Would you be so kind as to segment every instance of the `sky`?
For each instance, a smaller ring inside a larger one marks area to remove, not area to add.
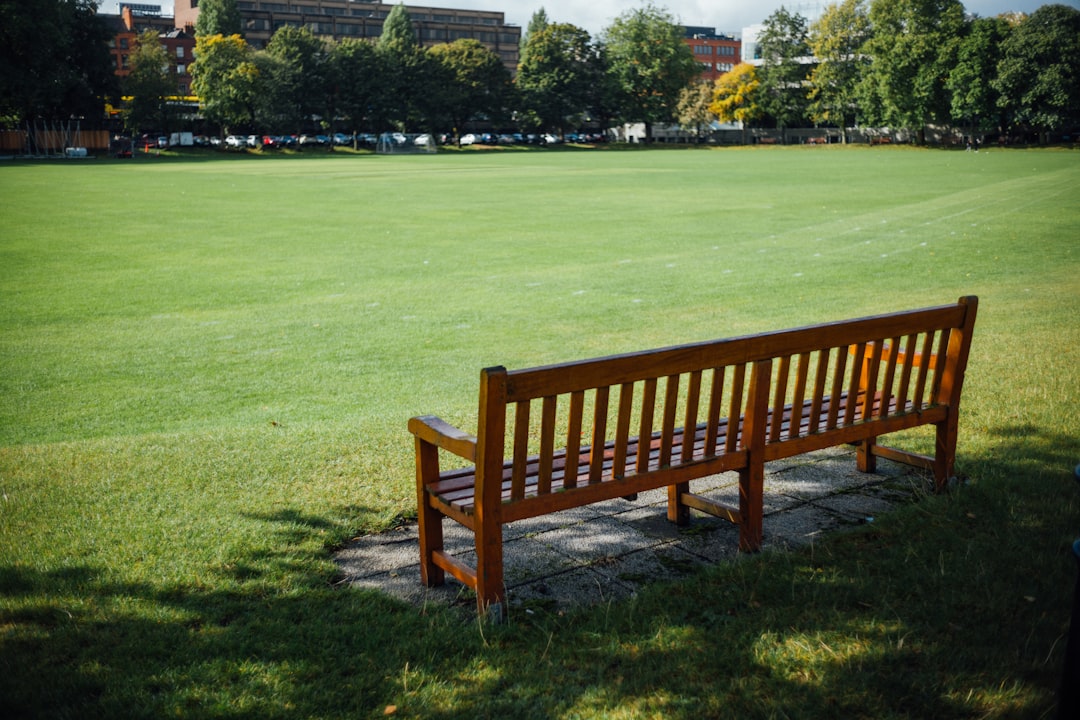
[[[507,23],[526,27],[535,11],[543,6],[550,22],[575,24],[595,36],[611,24],[612,20],[626,10],[642,6],[646,0],[631,2],[624,0],[406,0],[405,5],[503,11]],[[811,13],[802,6],[813,7],[819,4],[813,0],[654,0],[654,6],[667,10],[681,25],[712,27],[722,33],[740,35],[742,28],[761,22],[780,6],[807,16]],[[1009,11],[1031,12],[1047,3],[1042,0],[962,0],[967,11],[985,17]],[[171,0],[138,0],[146,3],[161,4],[166,15],[172,14]],[[101,5],[104,12],[117,12],[118,0],[107,0]],[[1080,9],[1080,0],[1056,0],[1062,4]],[[397,4],[396,0],[382,0],[387,4]]]

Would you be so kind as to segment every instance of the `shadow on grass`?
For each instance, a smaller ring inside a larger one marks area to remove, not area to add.
[[[5,717],[382,717],[390,707],[399,718],[594,716],[872,718],[1044,717],[1052,710],[1076,570],[1068,552],[1078,515],[1077,491],[1070,477],[1076,440],[1027,426],[995,430],[1004,443],[964,468],[976,482],[799,551],[745,557],[671,585],[653,585],[631,601],[569,613],[517,611],[505,626],[481,626],[457,609],[414,608],[374,592],[337,588],[328,559],[302,550],[337,524],[331,519],[287,509],[261,517],[276,549],[233,559],[196,585],[118,582],[85,565],[35,571],[21,566],[0,568],[3,599],[0,710]],[[335,515],[356,516],[353,507]]]

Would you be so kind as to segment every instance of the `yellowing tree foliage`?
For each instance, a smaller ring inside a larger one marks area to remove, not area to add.
[[[743,140],[745,144],[747,125],[762,115],[757,96],[760,83],[754,67],[748,63],[741,63],[717,79],[713,93],[713,100],[708,109],[723,123],[738,122],[742,124]]]

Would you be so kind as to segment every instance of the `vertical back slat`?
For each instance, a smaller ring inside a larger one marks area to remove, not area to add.
[[[613,477],[617,479],[625,476],[626,470],[626,461],[633,403],[634,383],[623,383],[620,388],[620,392],[612,471]]]
[[[936,403],[938,396],[946,363],[948,359],[948,352],[950,340],[950,334],[957,331],[946,329],[940,332],[938,347],[936,355],[936,361],[934,367],[934,374],[930,396]]]
[[[885,418],[889,414],[895,379],[895,373],[899,354],[901,349],[899,336],[889,340],[889,358],[886,365],[886,371],[881,391],[881,399],[878,416],[880,418]]]
[[[826,348],[818,351],[818,361],[810,412],[808,434],[814,434],[820,430],[820,423],[830,360],[831,349]]]
[[[775,384],[775,388],[772,406],[772,415],[768,438],[771,443],[779,440],[784,419],[784,411],[786,402],[787,386],[790,370],[790,356],[781,357]]]
[[[661,468],[671,465],[675,425],[677,413],[679,382],[679,375],[669,375],[666,379],[666,387],[661,434],[660,453],[659,463]]]
[[[610,387],[597,388],[594,396],[595,402],[594,408],[593,429],[590,453],[589,483],[601,482],[602,477],[606,438],[609,395]]]
[[[931,356],[933,349],[933,344],[934,332],[930,331],[925,334],[921,355],[918,361],[919,366],[915,394],[913,399],[916,410],[922,409],[925,405],[925,394],[926,382],[931,362]]]
[[[714,454],[716,450],[719,428],[720,415],[722,408],[723,394],[724,390],[723,386],[725,373],[725,367],[713,368],[711,383],[709,404],[704,453],[708,456]]]
[[[739,446],[739,435],[743,419],[742,405],[746,372],[746,364],[736,364],[734,368],[731,389],[731,394],[728,418],[728,430],[725,442],[725,452],[735,452]]]
[[[700,394],[702,371],[696,370],[690,373],[686,400],[683,442],[681,456],[682,462],[688,462],[693,458],[698,420],[698,413],[700,402]]]
[[[903,364],[897,398],[897,407],[899,411],[905,411],[909,397],[912,369],[915,363],[917,344],[917,334],[911,334],[906,337],[902,360]]]
[[[515,500],[523,499],[525,489],[527,464],[530,418],[530,404],[528,400],[517,402],[515,410],[515,416],[513,449],[514,463],[511,480],[511,497]]]
[[[856,343],[855,348],[846,399],[844,405],[843,426],[850,426],[854,421],[859,398],[859,393],[864,380],[866,343]]]
[[[838,424],[838,415],[844,389],[844,382],[846,375],[846,367],[848,355],[845,348],[839,348],[838,347],[829,407],[826,425],[826,430],[832,430],[836,428]]]
[[[647,378],[643,384],[639,440],[639,445],[637,459],[637,473],[649,471],[651,461],[652,438],[655,409],[657,378]]]
[[[796,373],[796,381],[793,393],[791,418],[789,423],[788,438],[793,440],[801,435],[801,421],[809,369],[810,353],[802,353],[799,357]]]
[[[870,358],[866,366],[862,383],[862,388],[864,395],[862,409],[859,420],[872,420],[874,403],[877,397],[878,379],[880,368],[884,340],[879,339],[872,343]]]
[[[537,490],[538,494],[550,494],[551,488],[555,444],[554,440],[557,408],[557,396],[545,396],[542,402],[540,452],[538,474],[538,485]]]
[[[577,486],[577,479],[580,453],[582,421],[584,402],[584,391],[571,392],[568,421],[566,456],[563,485],[567,488],[571,488]]]

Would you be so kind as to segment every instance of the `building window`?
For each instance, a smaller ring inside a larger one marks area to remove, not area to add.
[[[125,50],[129,48],[129,40],[125,37],[121,37],[119,41],[120,48]]]
[[[178,75],[182,75],[186,73],[186,66],[183,64],[178,64],[176,67],[176,71]]]
[[[176,57],[179,59],[183,59],[185,56],[185,51],[183,46],[176,46]]]

